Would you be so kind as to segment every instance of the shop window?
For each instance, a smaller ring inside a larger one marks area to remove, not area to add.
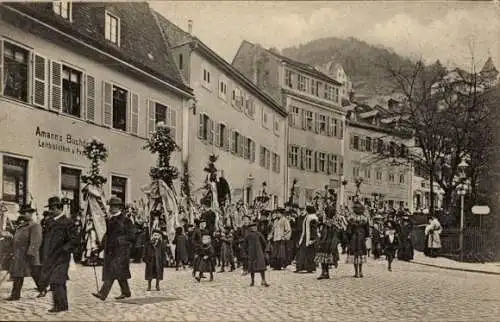
[[[81,72],[75,70],[66,66],[63,66],[63,112],[77,117],[81,117],[81,96],[82,88],[81,79],[82,75]]]
[[[111,195],[113,195],[121,199],[124,203],[126,202],[127,184],[127,178],[118,176],[112,176],[111,179]]]
[[[124,131],[126,131],[127,126],[126,121],[127,123],[127,113],[128,95],[128,91],[125,90],[116,86],[113,86],[113,128]]]
[[[27,183],[28,161],[21,159],[8,156],[3,156],[3,195],[2,197],[3,201],[19,203],[17,204],[21,205],[25,204],[27,199]]]
[[[8,42],[4,42],[3,67],[4,65],[4,84],[3,95],[26,102],[28,101],[28,92],[29,82],[28,78],[29,62],[29,51]]]
[[[70,211],[73,216],[77,215],[80,210],[80,191],[81,189],[80,184],[81,170],[67,167],[61,167],[61,192],[63,197],[70,199]]]

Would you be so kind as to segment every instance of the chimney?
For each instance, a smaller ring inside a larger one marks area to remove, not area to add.
[[[193,24],[193,20],[189,19],[188,22],[188,33],[191,34],[192,34]]]

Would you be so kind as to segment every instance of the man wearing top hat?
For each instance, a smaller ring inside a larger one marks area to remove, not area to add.
[[[130,219],[120,211],[123,205],[121,198],[113,196],[109,201],[109,215],[106,221],[106,233],[103,239],[104,256],[103,275],[103,285],[98,293],[92,293],[92,295],[104,301],[107,297],[115,280],[118,280],[121,290],[121,295],[115,299],[123,299],[131,296],[131,292],[127,280],[131,278],[130,267],[130,247],[133,243],[135,238],[134,227]]]
[[[71,258],[71,254],[78,245],[79,240],[78,236],[75,232],[75,227],[73,221],[65,216],[63,212],[63,204],[58,196],[49,198],[47,207],[51,210],[52,214],[45,219],[45,226],[42,251],[44,255],[44,259],[42,265],[40,288],[41,293],[39,297],[45,295],[48,283],[52,291],[53,301],[53,308],[48,312],[60,312],[68,310],[67,290],[66,283],[69,278],[68,273]]]
[[[41,225],[33,221],[33,217],[36,210],[29,205],[24,205],[19,210],[20,216],[18,220],[19,224],[16,229],[13,239],[13,246],[14,254],[9,273],[13,281],[13,285],[10,297],[6,299],[10,301],[15,301],[20,299],[22,286],[24,281],[24,277],[32,276],[37,286],[39,282],[40,262],[39,251],[42,238],[42,230]]]

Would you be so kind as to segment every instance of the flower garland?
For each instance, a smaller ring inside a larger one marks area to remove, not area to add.
[[[107,180],[106,178],[100,175],[99,163],[100,161],[105,162],[108,156],[108,152],[104,144],[99,139],[94,137],[84,148],[84,154],[91,162],[90,170],[89,171],[89,175],[82,175],[82,181],[86,184],[91,184],[99,187],[103,185]]]
[[[170,128],[166,126],[164,122],[159,122],[155,132],[153,132],[147,143],[143,148],[148,149],[152,153],[158,153],[158,161],[157,166],[150,168],[150,177],[154,180],[162,179],[172,190],[173,188],[173,180],[177,179],[179,175],[179,172],[177,168],[170,165],[171,154],[175,151],[180,149],[179,147],[172,138],[170,132]]]

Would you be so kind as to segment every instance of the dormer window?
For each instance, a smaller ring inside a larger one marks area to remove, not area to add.
[[[113,15],[108,12],[106,12],[105,21],[105,38],[114,44],[118,46],[120,45],[120,22],[119,18]]]
[[[73,20],[72,19],[72,6],[71,2],[67,1],[57,1],[53,2],[53,9],[54,13],[69,21]]]

